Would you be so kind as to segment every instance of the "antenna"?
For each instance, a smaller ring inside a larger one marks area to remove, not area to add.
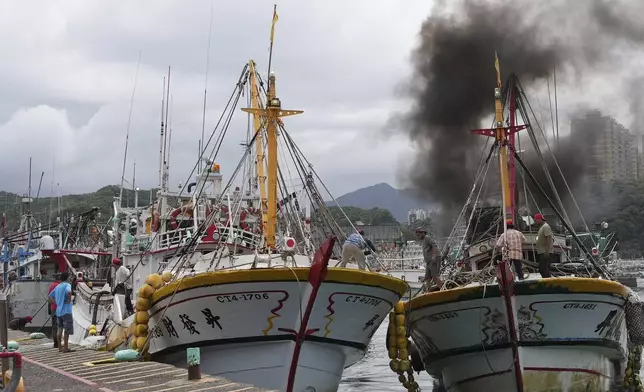
[[[165,190],[167,189],[166,177],[167,159],[167,148],[168,126],[169,107],[170,87],[171,68],[169,65],[168,69],[167,82],[167,86],[165,104],[165,122],[163,144],[163,166],[162,185],[162,189]]]
[[[52,171],[52,176],[51,187],[50,196],[49,211],[48,224],[51,228],[51,221],[53,205],[54,195],[54,187],[55,177],[56,171],[55,173],[56,165],[56,158],[54,155],[54,159]]]
[[[275,26],[279,18],[276,9],[277,5],[275,3],[274,6],[274,10],[271,28],[270,37],[269,59],[268,63],[267,88],[267,92],[270,87],[270,78],[272,59],[272,55],[274,38],[274,34]]]
[[[141,60],[142,51],[140,50],[135,74],[133,90],[131,96],[130,105],[127,123],[126,130],[125,148],[124,155],[122,170],[122,175],[120,187],[119,198],[119,205],[122,205],[123,190],[124,186],[125,176],[125,172],[127,160],[127,156],[129,140],[129,136],[133,106],[136,89],[138,78],[139,69]]]
[[[554,88],[555,110],[555,115],[556,127],[555,140],[556,146],[558,149],[559,145],[559,134],[558,111],[557,90],[556,65],[556,60],[553,54],[553,66]]]
[[[30,206],[32,186],[32,157],[30,157],[29,160],[29,178],[28,193],[27,214],[30,214],[31,212]]]
[[[209,71],[210,54],[211,48],[212,27],[214,7],[214,2],[211,6],[210,20],[207,51],[206,62],[206,66],[204,88],[204,94],[203,105],[202,120],[201,143],[203,143],[205,136],[206,109],[207,103],[207,91]],[[199,156],[200,158],[203,154],[203,149],[204,147],[200,145]],[[201,166],[201,161],[199,158],[199,169]]]
[[[164,129],[164,110],[165,106],[166,84],[166,79],[164,76],[163,81],[163,91],[161,105],[161,130],[160,134],[159,157],[159,177],[158,186],[161,190],[162,183],[163,171],[163,151]]]
[[[171,150],[172,130],[171,124],[172,120],[172,114],[170,114],[169,119],[167,123],[168,132],[167,133],[168,140],[167,151],[167,156],[166,169],[165,178],[166,186],[169,181],[170,154]],[[173,96],[169,96],[169,108],[168,112],[172,112],[173,104]]]
[[[553,136],[553,140],[556,142],[557,137],[556,132],[553,109],[552,102],[552,95],[550,89],[549,78],[547,78],[547,87],[549,104],[550,112],[551,123]]]
[[[40,179],[37,193],[36,198],[37,201],[39,198],[40,193],[42,185],[42,183],[45,172],[43,172],[45,171],[41,172],[41,176]]]

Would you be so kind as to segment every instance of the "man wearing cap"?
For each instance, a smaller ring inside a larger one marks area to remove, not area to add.
[[[440,260],[438,257],[438,250],[435,241],[429,236],[424,228],[417,228],[415,232],[417,240],[421,241],[421,243],[425,265],[425,290],[428,291],[433,281],[438,287],[442,285],[439,275]]]
[[[539,230],[537,234],[536,245],[539,272],[544,279],[552,276],[550,270],[551,256],[554,251],[553,235],[552,230],[542,214],[536,214],[534,217],[535,223],[539,226]]]
[[[523,256],[522,251],[522,245],[525,241],[525,237],[520,231],[516,230],[511,220],[506,222],[506,231],[500,235],[496,243],[497,250],[507,252],[507,256],[514,266],[516,274],[519,280],[523,280],[524,278],[522,270],[522,260]]]
[[[127,312],[130,314],[134,313],[133,305],[131,300],[132,290],[132,286],[131,282],[129,278],[130,272],[128,268],[122,265],[121,259],[117,258],[113,258],[113,266],[115,269],[114,282],[115,286],[113,294],[120,294],[124,295],[125,299],[125,304]]]

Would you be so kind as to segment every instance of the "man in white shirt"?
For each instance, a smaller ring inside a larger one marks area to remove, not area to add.
[[[115,269],[114,282],[114,287],[113,294],[123,294],[125,297],[125,303],[127,312],[134,313],[134,311],[131,299],[132,291],[132,286],[130,278],[129,280],[130,273],[129,269],[122,265],[122,260],[118,258],[114,258],[112,262]]]

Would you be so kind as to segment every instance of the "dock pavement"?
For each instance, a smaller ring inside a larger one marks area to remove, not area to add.
[[[9,331],[9,340],[16,340],[20,345],[19,350],[23,357],[23,378],[25,391],[74,392],[237,392],[270,392],[270,391],[239,383],[232,382],[222,378],[203,374],[201,380],[189,381],[187,370],[169,365],[151,361],[145,362],[125,362],[98,364],[91,364],[94,362],[113,358],[113,352],[97,351],[74,346],[75,352],[61,354],[55,349],[50,339],[23,340],[30,335],[23,332]]]

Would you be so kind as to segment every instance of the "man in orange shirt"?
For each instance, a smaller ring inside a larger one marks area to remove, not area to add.
[[[51,317],[52,323],[52,337],[54,345],[53,348],[58,348],[57,333],[57,326],[56,307],[56,303],[50,301],[50,305],[48,309],[48,312]],[[49,296],[56,287],[57,287],[60,282],[60,274],[55,274],[55,280],[49,287],[48,292]]]

